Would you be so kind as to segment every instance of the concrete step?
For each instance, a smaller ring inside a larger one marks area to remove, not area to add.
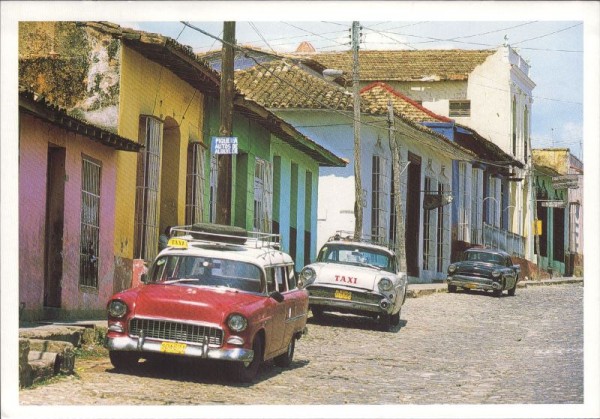
[[[74,370],[75,358],[74,346],[70,342],[54,341],[34,339],[30,339],[30,351],[29,360],[32,359],[31,353],[45,354],[56,354],[56,363],[57,373],[71,374]]]
[[[28,357],[28,362],[32,370],[32,375],[31,380],[33,384],[53,376],[59,373],[59,367],[58,354],[45,352],[34,351],[30,351]]]

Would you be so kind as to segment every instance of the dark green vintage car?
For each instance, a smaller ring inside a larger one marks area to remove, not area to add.
[[[491,290],[495,296],[500,297],[505,289],[508,291],[508,295],[513,296],[515,295],[520,272],[520,265],[514,264],[510,256],[505,252],[497,250],[478,248],[473,248],[465,251],[462,256],[461,261],[453,263],[448,267],[448,276],[446,280],[448,287],[450,293],[456,292],[458,288],[468,289]]]

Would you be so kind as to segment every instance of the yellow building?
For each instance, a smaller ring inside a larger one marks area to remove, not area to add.
[[[167,37],[129,29],[105,22],[21,22],[19,29],[20,82],[66,109],[69,114],[144,146],[138,153],[117,152],[117,175],[114,195],[103,198],[103,204],[114,206],[114,261],[113,290],[118,291],[137,284],[145,262],[151,261],[159,251],[159,235],[169,226],[214,221],[211,216],[213,201],[212,155],[209,151],[211,136],[215,134],[215,111],[218,107],[220,76],[186,47]],[[315,254],[314,236],[305,243],[306,232],[294,234],[296,225],[310,232],[316,223],[317,174],[320,166],[344,166],[341,159],[313,142],[263,107],[247,99],[237,92],[234,101],[234,135],[240,135],[241,156],[234,158],[231,182],[234,186],[233,223],[245,228],[271,228],[274,223],[286,221],[277,202],[257,206],[256,176],[258,163],[277,169],[278,157],[285,163],[275,177],[270,170],[264,184],[272,189],[259,190],[260,195],[283,202],[298,202],[299,211],[290,214],[288,246],[298,250],[300,263]],[[272,191],[273,181],[283,186],[291,181],[291,188]],[[257,214],[257,208],[268,208],[269,214]],[[290,190],[297,193],[290,198]]]

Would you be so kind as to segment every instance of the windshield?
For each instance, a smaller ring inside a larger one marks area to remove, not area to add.
[[[337,263],[362,266],[367,266],[395,273],[396,268],[394,260],[391,256],[383,252],[380,252],[375,249],[360,247],[353,245],[325,245],[321,250],[317,259],[318,262]]]
[[[463,260],[468,261],[477,261],[502,265],[504,265],[504,260],[503,256],[497,254],[486,252],[482,252],[470,251],[465,253]]]
[[[231,260],[206,257],[169,255],[158,258],[152,268],[149,276],[150,282],[175,283],[183,282],[187,284],[212,287],[225,287],[244,291],[260,293],[262,289],[261,282],[261,272],[260,268],[249,263]]]

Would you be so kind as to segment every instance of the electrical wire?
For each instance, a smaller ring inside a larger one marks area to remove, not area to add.
[[[288,22],[281,22],[292,27],[296,29],[304,31],[314,36],[316,36],[324,39],[328,41],[333,42],[341,46],[346,46],[350,44],[348,43],[341,43],[336,40],[333,40],[316,33],[307,30],[294,25]]]
[[[249,56],[256,64],[258,66],[262,68],[280,81],[286,84],[301,94],[315,101],[325,108],[340,114],[354,122],[357,122],[366,126],[371,126],[380,129],[384,128],[387,123],[387,119],[382,119],[382,124],[362,121],[363,120],[356,120],[346,112],[330,107],[326,104],[312,97],[306,92],[298,88],[286,80],[280,77],[253,57]],[[182,21],[181,23],[210,37],[224,44],[230,45],[232,48],[244,51],[250,51],[249,49],[235,44],[232,44],[186,22]],[[513,165],[508,163],[503,165],[498,163],[481,159],[473,159],[473,161],[504,167]],[[416,141],[420,141],[421,139],[415,136],[403,133],[404,136]],[[431,147],[443,152],[447,152],[449,150],[430,144]],[[448,148],[452,146],[447,143]],[[410,128],[417,129],[414,126]]]
[[[539,39],[553,35],[573,28],[582,25],[582,23],[577,23],[577,24],[558,30],[550,33],[532,38],[531,38],[516,42],[517,43],[512,43],[512,45],[516,45],[521,43],[528,42],[534,40]]]

